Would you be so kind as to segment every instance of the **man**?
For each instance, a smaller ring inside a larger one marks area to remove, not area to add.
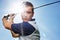
[[[7,18],[8,20],[7,16],[3,17],[2,22],[3,20],[3,24],[5,28],[11,31],[13,37],[19,37],[19,40],[40,40],[40,35],[38,29],[37,25],[36,27],[35,19],[32,19],[32,18],[34,14],[34,9],[33,5],[29,2],[23,2],[24,8],[23,13],[22,11],[21,15],[23,22],[21,23],[17,23],[19,24],[13,23],[14,16],[15,18],[14,14],[9,14],[8,16],[10,17],[8,22]]]

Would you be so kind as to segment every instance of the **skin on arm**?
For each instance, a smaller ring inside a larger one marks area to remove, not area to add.
[[[2,20],[4,27],[9,30],[13,30],[11,28],[11,26],[13,22],[13,17],[11,15],[9,21],[6,20],[8,19],[3,17]]]
[[[21,35],[14,33],[12,30],[11,33],[14,38],[20,37],[19,36]]]
[[[14,33],[12,30],[11,26],[13,23],[14,15],[13,17],[11,13],[10,16],[10,18],[8,22],[6,17],[5,19],[4,17],[2,18],[3,24],[5,28],[11,31],[12,36],[16,38],[17,37],[19,37],[19,34]]]

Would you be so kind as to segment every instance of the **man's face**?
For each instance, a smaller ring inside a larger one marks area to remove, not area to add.
[[[23,21],[27,22],[28,21],[32,19],[34,13],[32,11],[32,7],[30,6],[25,6],[23,12],[21,14]]]

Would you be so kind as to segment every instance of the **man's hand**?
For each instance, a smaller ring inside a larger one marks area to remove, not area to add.
[[[13,20],[15,16],[15,14],[8,14],[8,16],[4,16],[2,19],[4,27],[9,30],[11,31],[12,36],[16,38],[17,37],[19,37],[19,34],[14,33],[12,30],[11,26],[13,22]],[[8,19],[8,17],[9,17],[9,18]]]
[[[2,18],[3,24],[5,28],[11,30],[11,26],[13,22],[13,20],[15,16],[14,14],[9,14],[8,13],[9,17],[8,19],[4,17]],[[9,20],[9,21],[8,22],[8,20]]]

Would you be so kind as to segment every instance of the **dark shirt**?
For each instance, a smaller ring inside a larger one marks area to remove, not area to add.
[[[27,22],[21,22],[23,23],[13,24],[11,25],[12,31],[15,33],[25,36],[32,34],[35,30],[35,29],[32,25]]]

